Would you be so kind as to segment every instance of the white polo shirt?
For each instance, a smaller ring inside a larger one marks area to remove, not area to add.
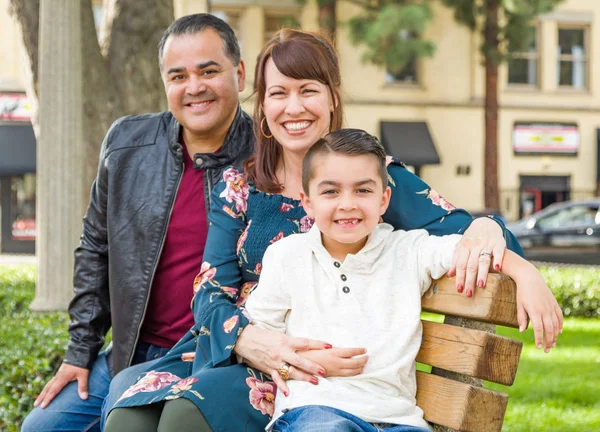
[[[379,224],[371,234],[364,248],[355,255],[348,255],[342,264],[334,260],[322,245],[320,232],[316,223],[308,233],[291,235],[270,246],[266,251],[259,283],[245,304],[252,323],[262,328],[284,332],[291,336],[322,340],[336,347],[365,347],[369,359],[362,374],[352,377],[319,377],[319,385],[293,380],[287,381],[291,393],[287,398],[279,391],[276,398],[274,420],[286,410],[307,405],[324,405],[346,411],[368,422],[402,424],[428,428],[421,409],[416,406],[415,359],[421,343],[422,333],[420,318],[422,294],[428,289],[432,280],[443,276],[451,266],[454,248],[462,236],[454,235],[440,237],[430,236],[425,230],[395,231],[389,224]]]

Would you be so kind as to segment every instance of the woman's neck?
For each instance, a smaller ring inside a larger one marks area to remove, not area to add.
[[[284,150],[281,161],[278,166],[277,171],[277,178],[283,186],[281,194],[287,197],[295,199],[300,199],[300,193],[302,190],[302,162],[305,154],[299,154],[288,152]]]

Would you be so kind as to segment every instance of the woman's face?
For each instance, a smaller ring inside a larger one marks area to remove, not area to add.
[[[280,72],[270,57],[265,66],[265,79],[266,89],[263,108],[269,130],[285,151],[303,154],[319,139],[326,135],[330,130],[331,113],[333,109],[333,101],[327,86],[315,80],[304,79],[300,80],[287,77]]]

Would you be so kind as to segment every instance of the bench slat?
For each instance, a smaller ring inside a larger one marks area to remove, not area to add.
[[[483,331],[464,328],[422,320],[423,328],[423,341],[416,361],[447,370],[506,385],[512,385],[516,375],[522,344],[522,342]]]
[[[417,376],[417,404],[424,412],[424,416],[427,421],[461,431],[470,432],[497,432],[501,431],[508,398],[506,394],[462,383],[438,376],[418,371]]]
[[[422,298],[422,309],[429,312],[458,316],[494,324],[518,328],[516,308],[516,288],[514,282],[508,276],[493,273],[489,275],[486,287],[482,289],[476,288],[472,298],[468,298],[456,291],[454,278],[443,277],[433,282],[432,287]]]

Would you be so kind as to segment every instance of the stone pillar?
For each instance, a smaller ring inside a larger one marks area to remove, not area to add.
[[[40,131],[37,149],[37,253],[39,261],[36,297],[30,308],[36,311],[65,310],[72,296],[73,254],[81,231],[83,202],[83,157],[81,25],[80,1],[70,0],[41,0],[40,9],[39,54],[39,123]]]

